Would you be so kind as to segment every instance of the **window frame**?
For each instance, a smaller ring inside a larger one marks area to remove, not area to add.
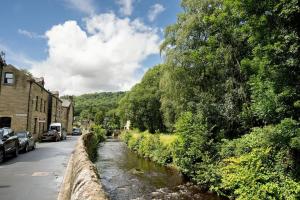
[[[3,84],[6,85],[14,85],[15,83],[15,73],[13,72],[4,72],[3,75]],[[12,78],[7,78],[6,76],[7,74],[11,74],[12,76]],[[7,80],[12,80],[12,83],[7,82]]]

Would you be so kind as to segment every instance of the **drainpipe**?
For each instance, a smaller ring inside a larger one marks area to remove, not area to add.
[[[0,59],[0,95],[1,95],[1,87],[2,87],[2,72],[3,72],[3,67],[4,65],[2,63]],[[0,58],[1,59],[1,58]]]
[[[30,105],[31,101],[29,100],[31,100],[31,96],[32,84],[33,83],[31,79],[30,81],[30,85],[28,97],[28,102],[27,117],[27,127],[26,125],[27,129],[26,127],[27,131],[29,131],[29,119]]]
[[[6,65],[4,57],[4,53],[2,52],[0,52],[0,94],[1,94],[2,80],[3,67]]]

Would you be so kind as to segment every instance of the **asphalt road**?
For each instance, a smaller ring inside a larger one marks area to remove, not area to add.
[[[52,142],[38,143],[36,150],[21,154],[16,158],[8,158],[5,162],[0,164],[0,200],[53,200],[57,199],[58,192],[63,179],[64,172],[68,162],[69,157],[74,149],[78,137],[68,135],[67,140],[58,142]]]

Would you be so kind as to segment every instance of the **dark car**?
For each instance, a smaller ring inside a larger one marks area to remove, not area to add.
[[[17,136],[15,135],[13,130],[9,128],[0,128],[0,163],[4,161],[5,157],[9,154],[13,154],[14,156],[18,156],[19,150],[19,141]]]
[[[55,141],[55,142],[59,141],[61,137],[60,136],[59,132],[56,130],[50,130],[47,132],[43,133],[41,140],[44,141]]]
[[[21,151],[28,152],[30,150],[34,150],[36,146],[36,143],[30,132],[24,131],[20,131],[22,132],[17,132],[16,134],[19,140],[19,150]]]
[[[73,128],[72,136],[73,135],[82,135],[82,132],[80,128]]]

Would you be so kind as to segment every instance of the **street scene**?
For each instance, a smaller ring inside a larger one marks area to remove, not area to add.
[[[45,142],[36,144],[36,148],[26,153],[19,153],[18,157],[8,156],[4,162],[0,164],[0,197],[4,200],[22,200],[26,199],[31,200],[51,200],[56,199],[63,179],[64,173],[68,163],[69,158],[75,146],[78,137],[74,136],[68,136],[66,140],[59,142]]]
[[[1,0],[0,25],[0,200],[300,200],[300,0],[25,0]]]

